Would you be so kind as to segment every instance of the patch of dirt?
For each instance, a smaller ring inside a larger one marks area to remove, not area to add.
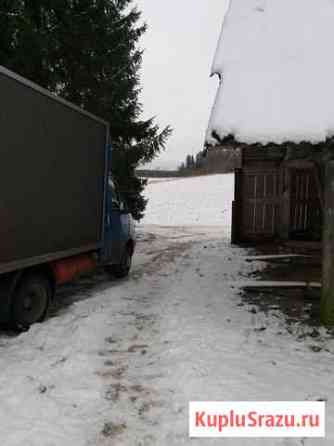
[[[132,278],[136,280],[140,280],[144,274],[153,275],[157,273],[162,269],[164,265],[169,263],[173,263],[177,257],[178,257],[193,245],[193,241],[190,242],[176,243],[164,249],[165,250],[158,249],[155,251],[151,251],[151,256],[148,262],[145,262],[141,267],[136,269],[132,274]]]
[[[111,438],[117,436],[121,434],[125,431],[127,427],[126,423],[116,424],[118,423],[110,422],[106,422],[101,432],[104,437]]]
[[[117,343],[117,339],[116,341],[113,337],[107,337],[106,339],[105,337],[105,342],[110,344],[114,344]]]
[[[113,401],[114,402],[119,401],[121,393],[123,393],[127,391],[128,390],[127,387],[119,383],[115,383],[117,384],[111,384],[109,385],[107,390],[105,393],[105,399],[109,401]]]
[[[64,364],[68,359],[67,357],[63,357],[61,358],[53,363],[52,362],[52,367],[57,366],[61,364]]]
[[[133,345],[128,348],[128,352],[133,353],[140,351],[142,351],[147,348],[148,348],[148,345],[146,344],[139,344],[137,345],[135,344]]]
[[[105,366],[110,367],[114,365],[114,362],[111,360],[106,360],[104,363]]]
[[[120,380],[123,376],[126,371],[127,371],[128,367],[126,366],[122,366],[117,368],[106,370],[98,371],[96,374],[102,378],[108,379],[106,378],[112,378],[116,380]]]
[[[140,393],[147,392],[147,391],[142,385],[136,384],[138,385],[132,385],[130,388],[130,390],[135,391],[133,392]]]
[[[159,408],[163,407],[163,403],[160,401],[147,401],[142,404],[138,410],[138,414],[141,416],[142,416],[149,411],[154,408]]]
[[[111,371],[111,376],[115,379],[121,379],[127,370],[128,368],[128,366],[121,366]]]

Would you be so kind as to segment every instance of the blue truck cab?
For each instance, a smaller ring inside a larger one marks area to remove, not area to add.
[[[135,226],[133,218],[129,211],[126,203],[120,194],[111,174],[108,175],[106,190],[106,200],[105,219],[103,245],[101,252],[101,262],[108,266],[115,276],[121,278],[127,276],[130,270],[135,246]]]

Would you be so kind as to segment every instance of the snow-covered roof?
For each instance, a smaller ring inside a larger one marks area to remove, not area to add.
[[[213,132],[222,138],[232,135],[239,142],[267,144],[271,142],[280,144],[289,141],[297,143],[304,141],[319,143],[334,135],[334,59],[333,55],[334,31],[334,0],[230,0],[230,6],[225,18],[211,73],[221,75],[221,81],[212,111],[206,138],[208,143],[214,143]]]

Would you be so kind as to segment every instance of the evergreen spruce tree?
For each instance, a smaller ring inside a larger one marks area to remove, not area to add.
[[[140,22],[141,13],[132,4],[132,0],[0,0],[0,64],[39,84],[66,99],[107,120],[110,124],[113,153],[113,173],[134,217],[138,219],[142,217],[147,202],[142,194],[146,181],[135,177],[135,170],[138,165],[151,161],[165,146],[166,141],[171,132],[169,126],[161,131],[152,119],[144,121],[140,119],[142,108],[139,100],[140,88],[139,72],[143,54],[138,45],[139,40],[146,30],[146,25]]]

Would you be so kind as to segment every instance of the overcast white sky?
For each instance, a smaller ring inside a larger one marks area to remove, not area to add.
[[[218,86],[218,78],[209,78],[211,66],[216,48],[228,0],[142,0],[137,0],[138,5],[149,28],[141,43],[145,50],[142,73],[142,83],[143,89],[142,100],[145,117],[156,116],[160,126],[171,125],[174,130],[173,135],[169,140],[166,152],[152,163],[154,167],[171,168],[178,166],[188,153],[196,153],[202,149],[210,112]]]

